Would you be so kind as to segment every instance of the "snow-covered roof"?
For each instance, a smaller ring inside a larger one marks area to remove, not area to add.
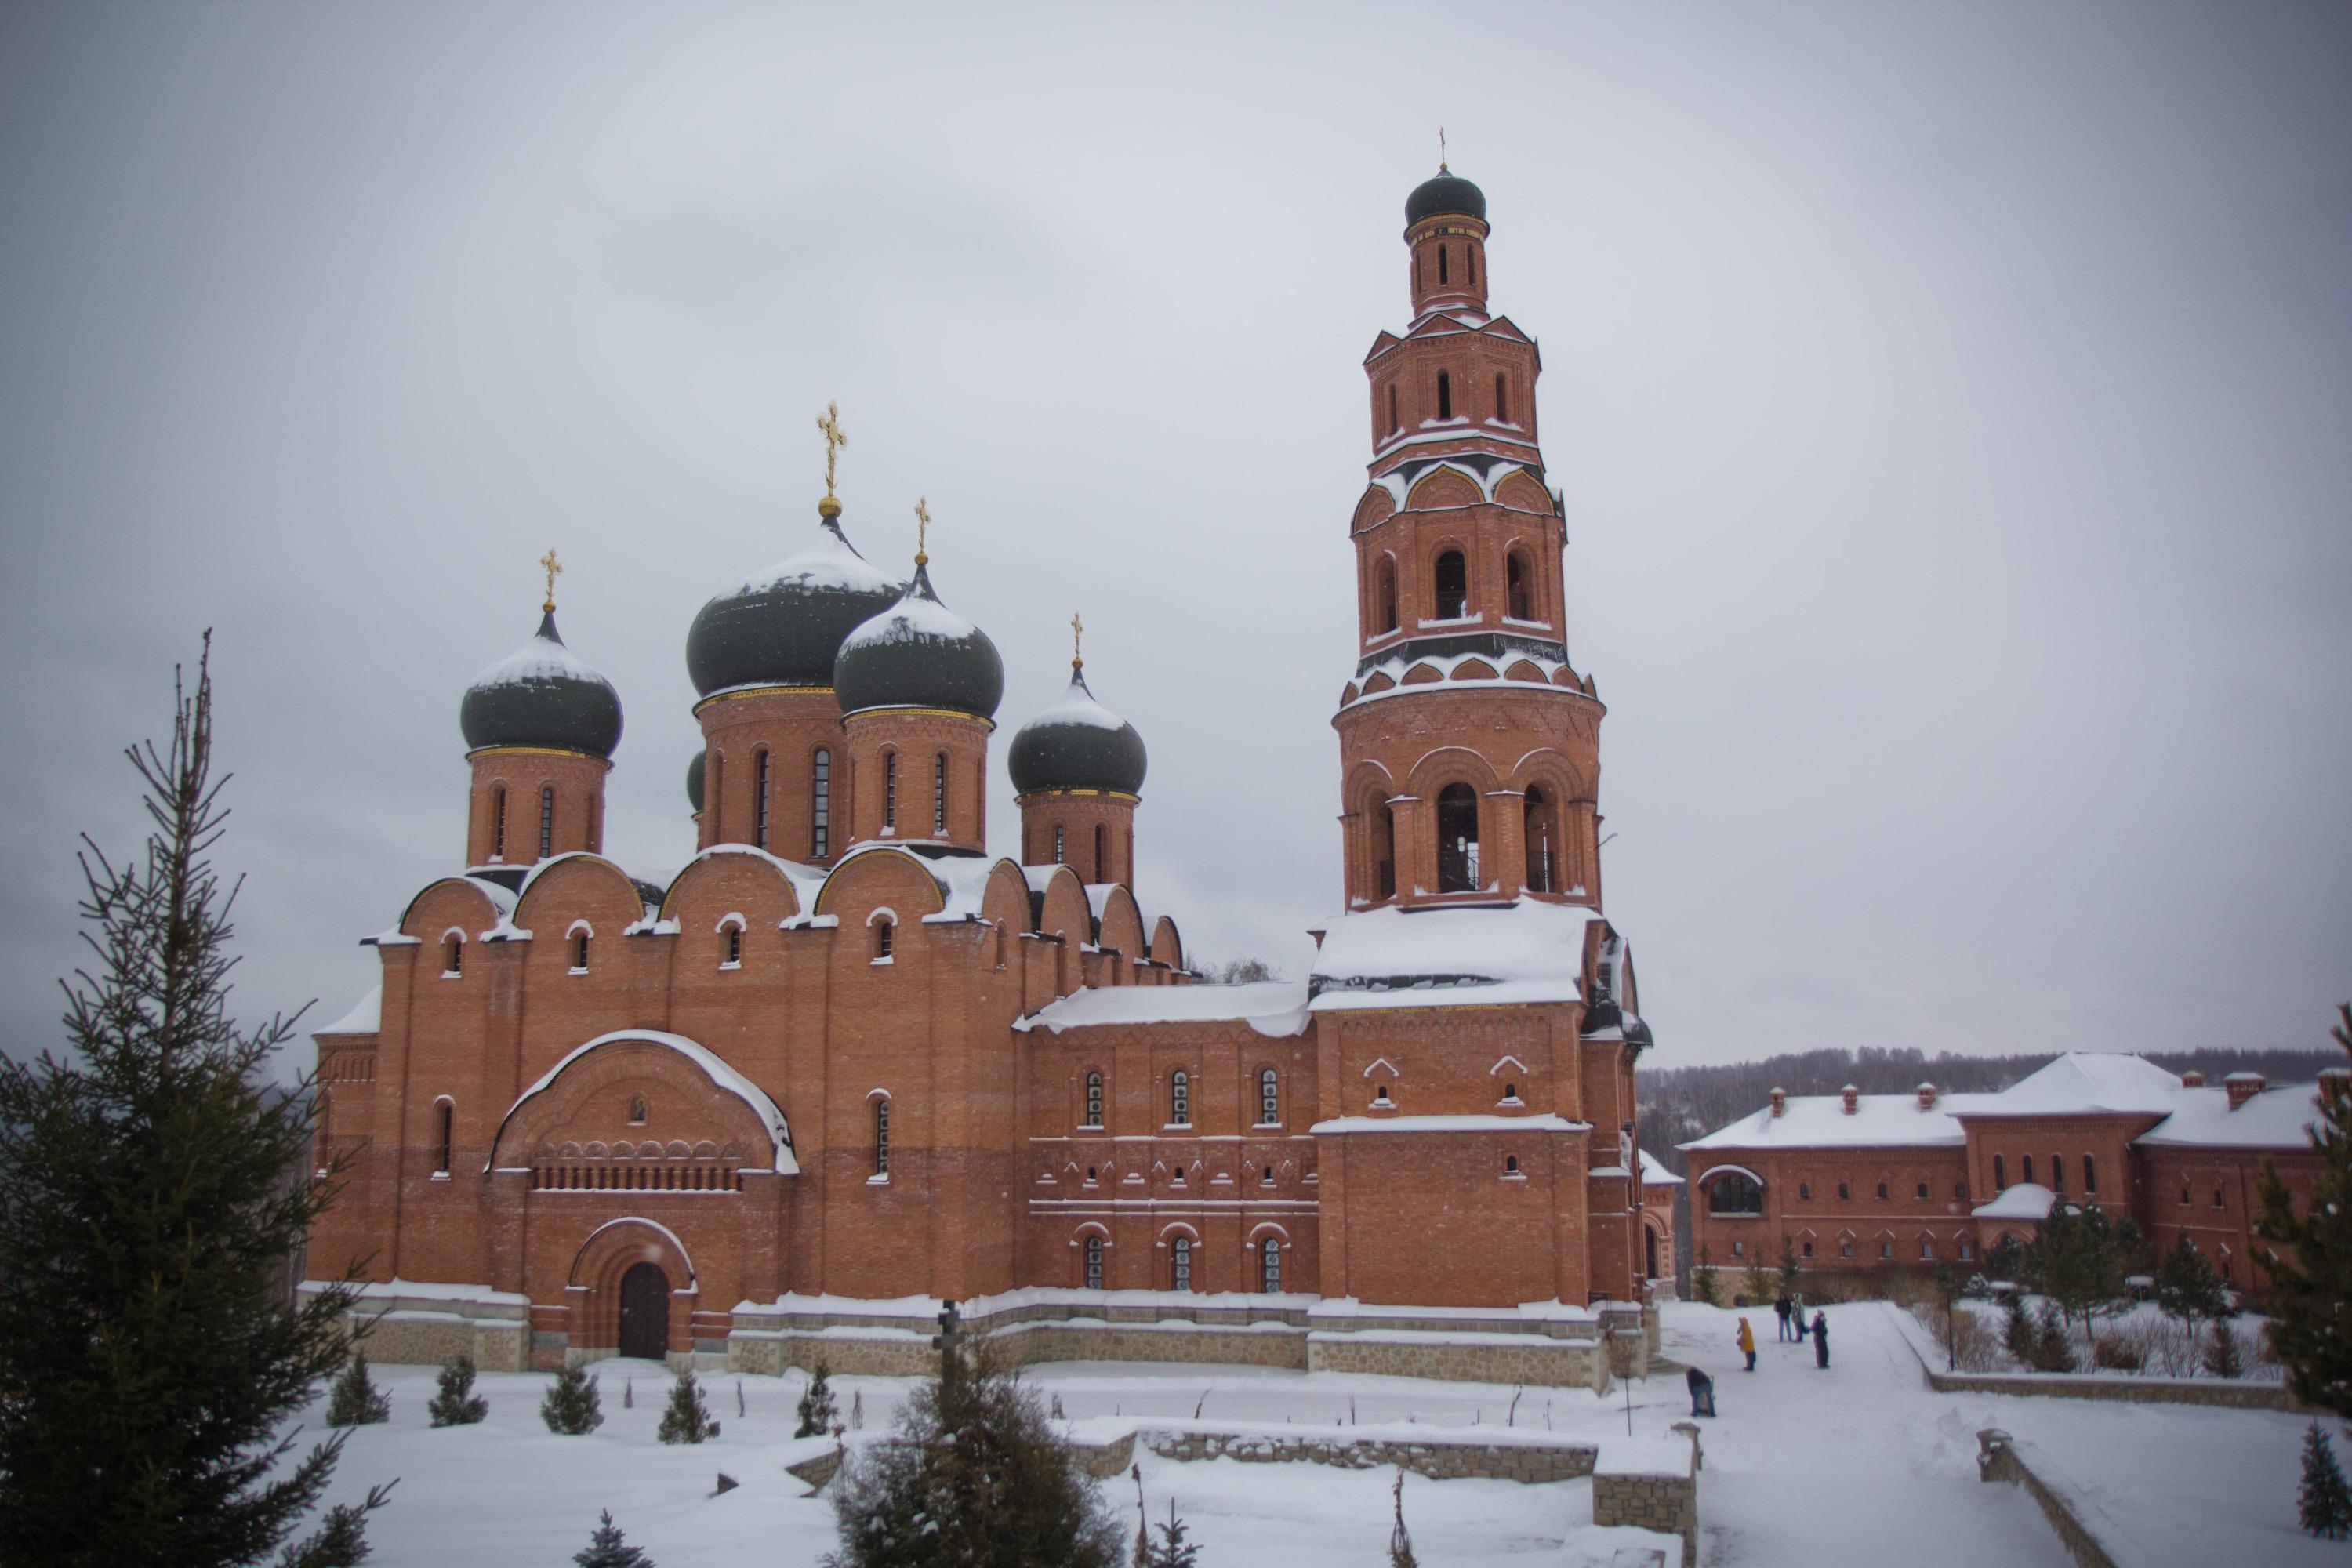
[[[1556,1132],[1589,1131],[1590,1124],[1547,1113],[1518,1116],[1476,1114],[1403,1116],[1347,1116],[1317,1122],[1308,1131],[1318,1135],[1479,1131],[1529,1132]]]
[[[1857,1095],[1855,1111],[1849,1116],[1839,1095],[1787,1097],[1784,1114],[1774,1118],[1769,1105],[1706,1136],[1678,1145],[1693,1151],[1831,1147],[1960,1146],[1966,1142],[1965,1131],[1955,1116],[1995,1097],[1979,1094],[1943,1094],[1930,1110],[1920,1110],[1916,1095]]]
[[[1969,1113],[1990,1115],[2039,1115],[2088,1113],[2169,1113],[2182,1087],[2179,1077],[2138,1057],[2128,1054],[2071,1052],[2062,1055]]]
[[[1496,460],[1486,454],[1478,455],[1492,465],[1484,471],[1468,462],[1443,458],[1418,466],[1407,465],[1373,477],[1370,482],[1384,489],[1400,510],[1405,506],[1409,490],[1423,479],[1442,468],[1456,472],[1478,486],[1483,500],[1492,503],[1496,499],[1496,488],[1511,474],[1528,470],[1527,465],[1510,460]],[[1472,433],[1485,433],[1474,427]]]
[[[1646,1150],[1642,1150],[1638,1152],[1643,1185],[1667,1185],[1683,1184],[1684,1178],[1675,1173]]]
[[[2184,1088],[2178,1091],[2172,1114],[2134,1142],[2145,1145],[2242,1148],[2282,1150],[2309,1148],[2309,1131],[2318,1121],[2318,1089],[2316,1083],[2280,1086],[2251,1096],[2235,1111],[2229,1108],[2226,1089]]]
[[[927,640],[956,642],[973,637],[976,626],[935,598],[908,591],[887,610],[879,613],[851,632],[841,644],[841,653],[866,647],[887,646]]]
[[[468,686],[469,690],[510,685],[564,680],[604,683],[605,679],[580,660],[561,640],[548,636],[544,627],[515,652],[489,665],[478,673]]]
[[[1408,910],[1392,907],[1346,914],[1329,923],[1310,976],[1311,1009],[1318,1011],[1449,1005],[1561,1003],[1580,1001],[1586,928],[1603,918],[1592,908],[1520,898],[1507,905]]]
[[[1096,1026],[1243,1021],[1261,1036],[1293,1037],[1304,1031],[1307,1016],[1307,986],[1301,982],[1268,981],[1229,985],[1196,984],[1084,988],[1053,1003],[1013,1025],[1017,1030],[1044,1027],[1056,1034],[1068,1028]]]
[[[2047,1217],[2056,1197],[2051,1188],[2033,1183],[2019,1183],[2009,1187],[1989,1201],[1971,1209],[1972,1217],[2039,1221]]]
[[[312,1032],[313,1037],[374,1034],[380,1030],[383,986],[379,984],[373,988],[341,1018],[332,1025]]]
[[[799,1169],[792,1149],[790,1130],[782,1110],[766,1092],[706,1047],[685,1037],[667,1032],[632,1029],[611,1032],[591,1039],[568,1053],[520,1095],[502,1119],[492,1149],[509,1123],[529,1100],[548,1089],[571,1065],[598,1048],[621,1042],[646,1042],[674,1050],[697,1065],[717,1088],[740,1099],[758,1115],[772,1143],[774,1171],[780,1174],[796,1174]]]

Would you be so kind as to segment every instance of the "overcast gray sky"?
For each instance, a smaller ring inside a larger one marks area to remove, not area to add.
[[[536,624],[539,553],[560,547],[564,635],[624,695],[607,845],[633,870],[666,874],[693,852],[681,775],[697,742],[682,639],[702,600],[805,541],[822,483],[813,415],[839,399],[846,525],[868,557],[903,568],[928,494],[936,584],[1006,655],[991,847],[1016,846],[1002,742],[1064,681],[1069,614],[1084,608],[1094,689],[1150,742],[1138,891],[1208,959],[1257,952],[1297,975],[1339,892],[1334,703],[1352,665],[1350,518],[1369,451],[1362,353],[1407,314],[1401,202],[1434,164],[1436,126],[1490,199],[1495,304],[1542,341],[1545,453],[1570,510],[1570,654],[1601,689],[1608,911],[1634,944],[1662,1066],[1831,1044],[1972,1050],[2320,1045],[2352,960],[2352,6],[1952,5],[989,7],[12,5],[0,19],[0,1041],[20,1052],[57,1039],[55,975],[73,964],[74,833],[130,847],[141,826],[121,746],[166,723],[170,669],[212,625],[235,820],[223,859],[245,871],[241,1006],[344,1008],[373,982],[368,934],[463,855],[462,687]]]

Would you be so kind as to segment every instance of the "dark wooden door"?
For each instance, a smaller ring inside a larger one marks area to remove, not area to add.
[[[1646,1277],[1654,1279],[1659,1277],[1658,1235],[1656,1230],[1645,1228],[1646,1258],[1647,1264]]]
[[[665,1361],[668,1348],[668,1316],[670,1291],[666,1274],[657,1265],[641,1262],[626,1270],[621,1281],[618,1350],[622,1356]]]

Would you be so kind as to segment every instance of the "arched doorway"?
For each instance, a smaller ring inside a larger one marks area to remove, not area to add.
[[[640,1262],[628,1268],[622,1278],[620,1289],[618,1352],[621,1356],[666,1361],[668,1350],[668,1321],[670,1288],[666,1272],[655,1263]]]
[[[1659,1256],[1659,1237],[1656,1229],[1645,1226],[1646,1266],[1645,1277],[1652,1279],[1660,1279]]]

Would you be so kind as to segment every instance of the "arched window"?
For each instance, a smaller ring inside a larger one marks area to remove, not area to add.
[[[446,1175],[452,1170],[453,1162],[454,1106],[450,1100],[444,1099],[436,1103],[436,1173]]]
[[[585,930],[574,933],[573,941],[572,969],[574,973],[585,973],[589,967],[589,948],[590,935]]]
[[[2097,1191],[2095,1161],[2094,1155],[2086,1153],[2082,1157],[2084,1191],[2086,1195],[2095,1194]]]
[[[1514,550],[1507,556],[1507,613],[1514,619],[1529,620],[1537,618],[1533,602],[1532,569],[1525,551]]]
[[[2021,1182],[2030,1185],[2034,1181],[2032,1158],[2031,1154],[2021,1156]]]
[[[2185,1179],[2180,1185],[2178,1206],[2184,1207],[2190,1207],[2191,1201],[2190,1185]]]
[[[1810,1182],[1800,1182],[1799,1195],[1800,1201],[1811,1201]]]
[[[1085,1082],[1085,1097],[1084,1125],[1089,1128],[1101,1128],[1104,1124],[1104,1079],[1101,1071],[1088,1071]]]
[[[643,1125],[647,1118],[647,1100],[642,1094],[632,1098],[629,1114],[629,1121],[632,1125]]]
[[[1505,1162],[1505,1173],[1507,1176],[1520,1174],[1519,1160],[1516,1154],[1507,1154]]]
[[[1276,1237],[1268,1237],[1260,1244],[1261,1289],[1267,1294],[1279,1293],[1282,1289],[1280,1241]]]
[[[1387,390],[1388,417],[1387,431],[1393,436],[1401,426],[1398,387],[1391,382]]]
[[[1509,418],[1507,386],[1507,376],[1498,371],[1495,378],[1495,416],[1497,422],[1507,422]]]
[[[491,859],[503,860],[506,843],[507,790],[503,784],[494,788],[492,798]]]
[[[934,816],[933,837],[946,837],[948,803],[948,758],[944,751],[935,753],[934,784]]]
[[[1192,1244],[1191,1238],[1180,1235],[1171,1241],[1171,1289],[1180,1292],[1190,1292],[1192,1289]]]
[[[1100,1235],[1087,1234],[1083,1244],[1084,1269],[1084,1285],[1086,1289],[1098,1290],[1104,1289],[1104,1242]]]
[[[1876,1187],[1876,1196],[1879,1201],[1888,1201],[1890,1195],[1888,1184],[1885,1182],[1879,1182]]]
[[[1838,1184],[1838,1196],[1841,1201],[1850,1201],[1850,1187],[1848,1183],[1842,1181]]]
[[[1532,891],[1553,892],[1555,849],[1552,840],[1549,804],[1540,786],[1531,786],[1525,792],[1523,820],[1527,858],[1526,883]]]
[[[752,808],[754,846],[762,849],[769,847],[769,830],[772,774],[770,752],[764,747],[756,750],[753,756],[754,791]]]
[[[1053,864],[1062,864],[1066,862],[1066,832],[1064,825],[1056,824],[1054,829]]]
[[[1093,829],[1094,875],[1097,882],[1108,882],[1112,879],[1108,861],[1108,830],[1106,826],[1097,823]]]
[[[1444,284],[1449,282],[1449,273],[1447,251],[1445,246],[1440,245],[1437,248],[1439,283]]]
[[[883,825],[885,832],[896,830],[896,752],[886,752],[884,758],[883,812]]]
[[[1711,1177],[1706,1182],[1709,1213],[1716,1215],[1757,1215],[1762,1212],[1762,1193],[1757,1183],[1748,1175],[1736,1171]]]
[[[1444,620],[1459,618],[1466,613],[1466,559],[1459,550],[1449,549],[1440,553],[1433,563],[1433,578],[1435,618]]]
[[[1371,862],[1373,896],[1384,900],[1394,897],[1396,888],[1395,876],[1393,812],[1386,799],[1373,801],[1368,809],[1370,849]]]
[[[2213,1190],[2212,1207],[2216,1210],[2221,1210],[2226,1207],[2225,1190],[2223,1186],[2217,1183]]]
[[[585,847],[592,852],[601,852],[601,836],[599,825],[599,797],[592,794],[585,801],[586,831],[585,837]]]
[[[1395,563],[1392,556],[1383,554],[1375,568],[1374,582],[1373,626],[1376,633],[1393,632],[1398,626],[1398,605]]]
[[[2051,1159],[2052,1185],[2054,1192],[2062,1194],[2065,1191],[2064,1163],[2063,1155],[2053,1154]]]
[[[1270,1067],[1263,1069],[1259,1076],[1259,1124],[1271,1126],[1280,1121],[1280,1112],[1278,1075],[1276,1069]]]
[[[454,977],[462,973],[463,937],[453,932],[445,940],[445,977]]]
[[[2005,1191],[2007,1184],[2005,1170],[2005,1162],[2003,1156],[1996,1154],[1993,1159],[1993,1173],[1996,1193]]]
[[[830,750],[821,748],[814,752],[813,760],[812,801],[812,856],[821,859],[829,856]]]
[[[1476,265],[1477,250],[1475,245],[1465,245],[1465,266],[1469,283],[1475,288],[1477,283],[1477,268]]]
[[[886,1096],[877,1096],[874,1101],[873,1118],[874,1123],[874,1174],[887,1177],[889,1173],[889,1121],[890,1101]]]
[[[552,832],[555,801],[555,791],[551,785],[542,787],[541,794],[541,815],[538,858],[544,859],[552,854]]]
[[[1481,886],[1479,866],[1478,796],[1469,784],[1458,782],[1446,785],[1438,795],[1436,817],[1438,842],[1437,865],[1440,892],[1472,891]]]
[[[875,940],[875,957],[877,961],[887,961],[893,958],[895,922],[887,917],[874,921]]]
[[[1925,1201],[1929,1198],[1929,1187],[1927,1182],[1922,1181],[1916,1184],[1916,1195],[1918,1200]]]
[[[1171,1073],[1170,1083],[1171,1099],[1170,1124],[1173,1126],[1190,1126],[1190,1084],[1188,1072],[1179,1068]]]
[[[723,963],[729,966],[739,966],[741,961],[742,944],[742,927],[730,924],[724,930]]]
[[[1449,420],[1454,417],[1450,373],[1440,371],[1437,376],[1437,417],[1442,420]]]

